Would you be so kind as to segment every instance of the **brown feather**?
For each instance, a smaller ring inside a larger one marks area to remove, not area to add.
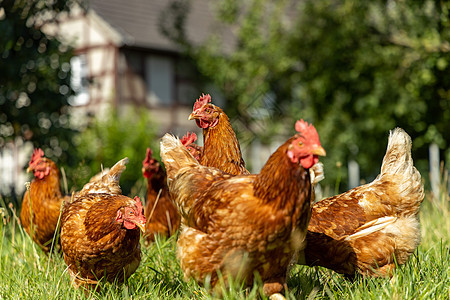
[[[225,279],[229,276],[244,280],[248,285],[252,284],[255,272],[259,273],[263,281],[271,287],[266,289],[267,293],[279,292],[283,287],[290,258],[297,247],[302,246],[310,209],[310,182],[309,173],[299,165],[292,163],[286,154],[291,139],[284,144],[271,156],[259,175],[251,175],[231,176],[217,169],[201,166],[178,141],[167,134],[161,141],[161,156],[168,170],[168,187],[181,212],[183,225],[177,248],[177,255],[186,277],[192,277],[202,284],[210,273],[212,287],[218,282],[217,272],[224,274]],[[300,240],[300,244],[293,243],[294,236]]]
[[[117,280],[122,282],[134,273],[139,265],[141,259],[140,252],[140,235],[139,230],[135,225],[133,229],[126,229],[124,220],[118,217],[124,215],[128,208],[135,212],[130,216],[136,217],[141,222],[145,222],[142,212],[142,206],[139,199],[133,199],[119,194],[120,190],[119,182],[120,176],[124,169],[127,159],[123,159],[114,166],[99,180],[86,184],[82,191],[76,194],[72,200],[65,203],[62,214],[61,223],[61,246],[65,261],[68,266],[69,273],[75,286],[94,287],[102,277],[109,281]],[[140,226],[146,226],[141,223]]]
[[[118,209],[127,206],[134,206],[135,200],[121,195],[111,195],[99,193],[83,195],[77,198],[71,203],[64,207],[62,218],[61,242],[65,260],[76,286],[90,281],[96,281],[103,277],[109,281],[116,279],[122,281],[134,273],[140,262],[140,246],[139,242],[140,234],[138,228],[130,230],[126,229],[115,220]]]
[[[371,183],[357,187],[339,195],[327,198],[313,205],[310,223],[308,229],[307,239],[308,245],[304,252],[307,265],[318,265],[330,268],[340,273],[353,274],[357,272],[364,275],[379,276],[391,276],[395,267],[394,260],[399,265],[406,263],[419,244],[420,240],[420,230],[417,216],[419,208],[424,196],[420,173],[413,165],[411,154],[411,139],[402,129],[398,128],[390,133],[388,145],[379,176]],[[341,257],[336,253],[346,253]]]
[[[180,217],[176,208],[176,207],[170,197],[167,185],[167,180],[165,172],[163,168],[159,166],[157,173],[153,174],[150,178],[147,178],[147,201],[145,209],[145,216],[147,220],[146,225],[144,238],[146,239],[146,242],[153,242],[156,234],[159,234],[167,237],[173,234],[178,230],[180,222]],[[152,212],[151,218],[149,217]]]
[[[203,152],[200,161],[201,164],[205,166],[217,168],[229,174],[236,175],[249,174],[248,170],[245,167],[245,163],[243,159],[239,143],[230,122],[228,117],[221,108],[214,105],[211,105],[218,114],[219,121],[216,126],[203,129],[203,137],[204,141]]]
[[[305,256],[307,265],[318,265],[330,268],[340,273],[351,274],[358,272],[365,275],[380,276],[391,275],[396,266],[392,263],[394,254],[398,264],[405,264],[420,242],[420,233],[417,215],[424,196],[422,183],[420,174],[414,166],[411,154],[411,139],[402,129],[398,128],[390,133],[388,145],[381,169],[380,174],[374,182],[356,188],[342,194],[325,199],[316,203],[312,207],[311,220],[309,224],[307,238],[308,243],[305,252],[299,253],[300,258]],[[237,168],[234,162],[239,161],[242,157],[236,136],[232,129],[228,119],[224,113],[216,107],[221,117],[216,127],[204,130],[204,143],[207,151],[203,150],[202,164],[216,167],[221,170],[233,174],[244,174],[248,172],[242,163]],[[373,233],[356,239],[344,240],[349,236],[356,233],[367,224],[373,221],[388,216],[399,218],[386,228],[379,229],[373,228]],[[383,241],[385,248],[375,240]],[[403,227],[397,230],[400,223]]]
[[[30,235],[33,229],[33,234],[32,239],[47,253],[50,249],[51,242],[56,230],[61,207],[64,197],[61,191],[60,182],[60,173],[58,168],[54,162],[47,158],[43,157],[42,161],[50,166],[50,173],[41,179],[35,177],[32,181],[29,189],[24,194],[20,216],[21,223],[26,232]]]

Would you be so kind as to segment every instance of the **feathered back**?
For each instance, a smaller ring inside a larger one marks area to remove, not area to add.
[[[181,168],[188,167],[194,167],[199,165],[198,161],[191,155],[189,151],[181,142],[178,138],[168,133],[163,136],[160,145],[160,150],[161,158],[166,168],[168,184],[173,180],[175,176]]]
[[[400,198],[405,206],[411,207],[411,205],[418,209],[418,207],[423,199],[424,195],[423,185],[419,171],[414,167],[411,152],[412,141],[409,135],[401,128],[396,128],[390,132],[387,149],[382,164],[380,173],[377,178],[379,180],[394,178],[394,179],[398,186],[398,190],[401,191]],[[416,199],[422,199],[419,201]]]
[[[129,159],[126,157],[118,162],[110,169],[108,173],[104,174],[99,180],[87,183],[83,188],[76,196],[95,193],[105,193],[113,195],[120,195],[122,192],[119,183],[120,177],[122,173],[126,168],[126,164],[128,163]]]

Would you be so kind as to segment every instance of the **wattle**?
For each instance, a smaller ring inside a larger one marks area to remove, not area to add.
[[[45,173],[41,171],[36,171],[34,174],[35,177],[39,179],[43,179],[45,177]]]
[[[319,159],[317,155],[309,155],[305,157],[302,157],[300,160],[300,162],[303,167],[303,168],[308,169],[310,168],[319,161]]]
[[[34,176],[39,179],[42,179],[50,173],[50,169],[51,168],[47,167],[43,170],[42,169],[36,170],[34,172]]]
[[[205,121],[201,119],[197,119],[196,121],[197,125],[198,126],[203,129],[205,129],[209,127],[215,127],[218,123],[219,119],[217,117],[212,123]]]
[[[206,122],[202,120],[196,120],[197,125],[201,128],[204,129],[205,129],[209,127],[209,123]]]
[[[124,220],[124,224],[123,222],[125,228],[131,230],[131,229],[135,229],[136,227],[137,226],[133,223],[126,220]]]

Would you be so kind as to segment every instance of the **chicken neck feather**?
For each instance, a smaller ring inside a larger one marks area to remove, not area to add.
[[[245,168],[245,163],[242,157],[240,146],[235,133],[232,127],[228,117],[219,107],[215,106],[215,108],[219,113],[219,120],[216,126],[203,129],[204,143],[203,155],[200,163],[205,166],[218,168],[227,173],[234,175],[245,174],[250,174]]]

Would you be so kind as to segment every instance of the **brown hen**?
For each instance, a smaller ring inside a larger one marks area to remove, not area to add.
[[[51,243],[56,231],[60,212],[61,205],[64,199],[71,199],[67,196],[63,196],[60,185],[60,171],[54,162],[44,156],[44,152],[40,149],[35,149],[32,155],[27,172],[33,172],[35,178],[32,181],[29,188],[24,194],[20,216],[21,223],[24,229],[41,248],[47,253],[50,249]]]
[[[380,276],[391,276],[396,264],[400,265],[405,264],[420,243],[420,227],[418,219],[419,208],[424,196],[423,187],[420,174],[413,164],[411,153],[411,140],[404,130],[397,128],[390,132],[388,144],[379,175],[373,182],[350,190],[342,194],[324,199],[313,205],[311,218],[307,236],[307,246],[305,250],[306,264],[323,266],[345,274],[352,274],[359,273],[363,275]]]
[[[144,237],[147,243],[155,241],[155,235],[159,234],[167,237],[173,234],[179,227],[180,221],[180,217],[176,208],[170,197],[167,186],[167,181],[166,174],[159,162],[152,157],[152,152],[150,148],[147,148],[146,158],[144,159],[142,171],[144,176],[147,180],[147,201],[145,209],[145,216],[147,220],[146,224]]]
[[[229,276],[244,281],[246,285],[251,285],[257,272],[264,283],[263,291],[268,295],[280,292],[284,287],[287,269],[293,252],[303,247],[310,211],[310,197],[311,189],[308,169],[318,160],[317,155],[325,155],[314,127],[300,120],[296,127],[300,132],[281,145],[271,156],[259,174],[234,176],[223,172],[218,169],[200,165],[179,140],[168,134],[164,136],[161,142],[161,155],[167,171],[169,189],[182,217],[182,229],[177,245],[177,255],[186,278],[191,277],[203,285],[208,280],[213,287],[217,284],[219,271],[226,281]]]
[[[68,266],[68,271],[75,286],[93,287],[102,278],[111,281],[116,279],[120,282],[124,281],[135,272],[140,262],[140,236],[139,229],[145,231],[145,219],[141,202],[138,196],[134,199],[121,195],[121,190],[118,182],[128,160],[125,158],[112,167],[100,180],[86,184],[80,192],[76,194],[74,198],[64,204],[62,216],[61,239],[61,246],[65,261]]]
[[[352,275],[356,273],[374,276],[390,276],[395,267],[394,256],[398,265],[405,264],[420,242],[420,231],[417,216],[420,205],[423,199],[423,187],[420,174],[414,167],[411,155],[411,138],[401,129],[397,128],[390,136],[388,149],[383,163],[382,172],[373,183],[349,191],[340,195],[328,198],[313,204],[311,220],[308,230],[305,252],[299,251],[299,263],[312,266],[319,265],[329,268],[337,272]],[[232,174],[247,174],[248,172],[241,163],[239,169],[234,162],[243,160],[239,146],[226,152],[233,154],[227,159],[220,151],[222,145],[239,145],[235,132],[212,139],[205,139],[205,146],[216,150],[203,153],[202,161],[208,165],[212,162],[221,170],[234,170]],[[199,111],[198,117],[205,119],[207,124],[221,124],[227,122],[226,128],[231,129],[228,119],[221,116],[226,114],[216,106],[211,104],[209,95],[203,95],[194,106],[194,111]],[[319,162],[310,169],[312,184],[317,184],[323,177],[323,165]],[[358,199],[370,199],[371,203],[364,206],[352,206]],[[372,207],[383,212],[374,215],[367,207]],[[397,218],[398,213],[409,217]],[[198,121],[198,126],[207,126]],[[314,201],[314,192],[310,197]],[[405,230],[395,230],[401,227]],[[391,210],[385,208],[393,206]],[[389,182],[382,178],[388,178]]]
[[[210,95],[206,94],[201,96],[194,104],[193,111],[189,117],[190,120],[194,119],[199,127],[203,129],[203,148],[202,155],[199,161],[201,165],[217,168],[229,174],[235,175],[250,174],[245,167],[245,163],[243,159],[239,143],[228,117],[221,108],[212,104]]]

